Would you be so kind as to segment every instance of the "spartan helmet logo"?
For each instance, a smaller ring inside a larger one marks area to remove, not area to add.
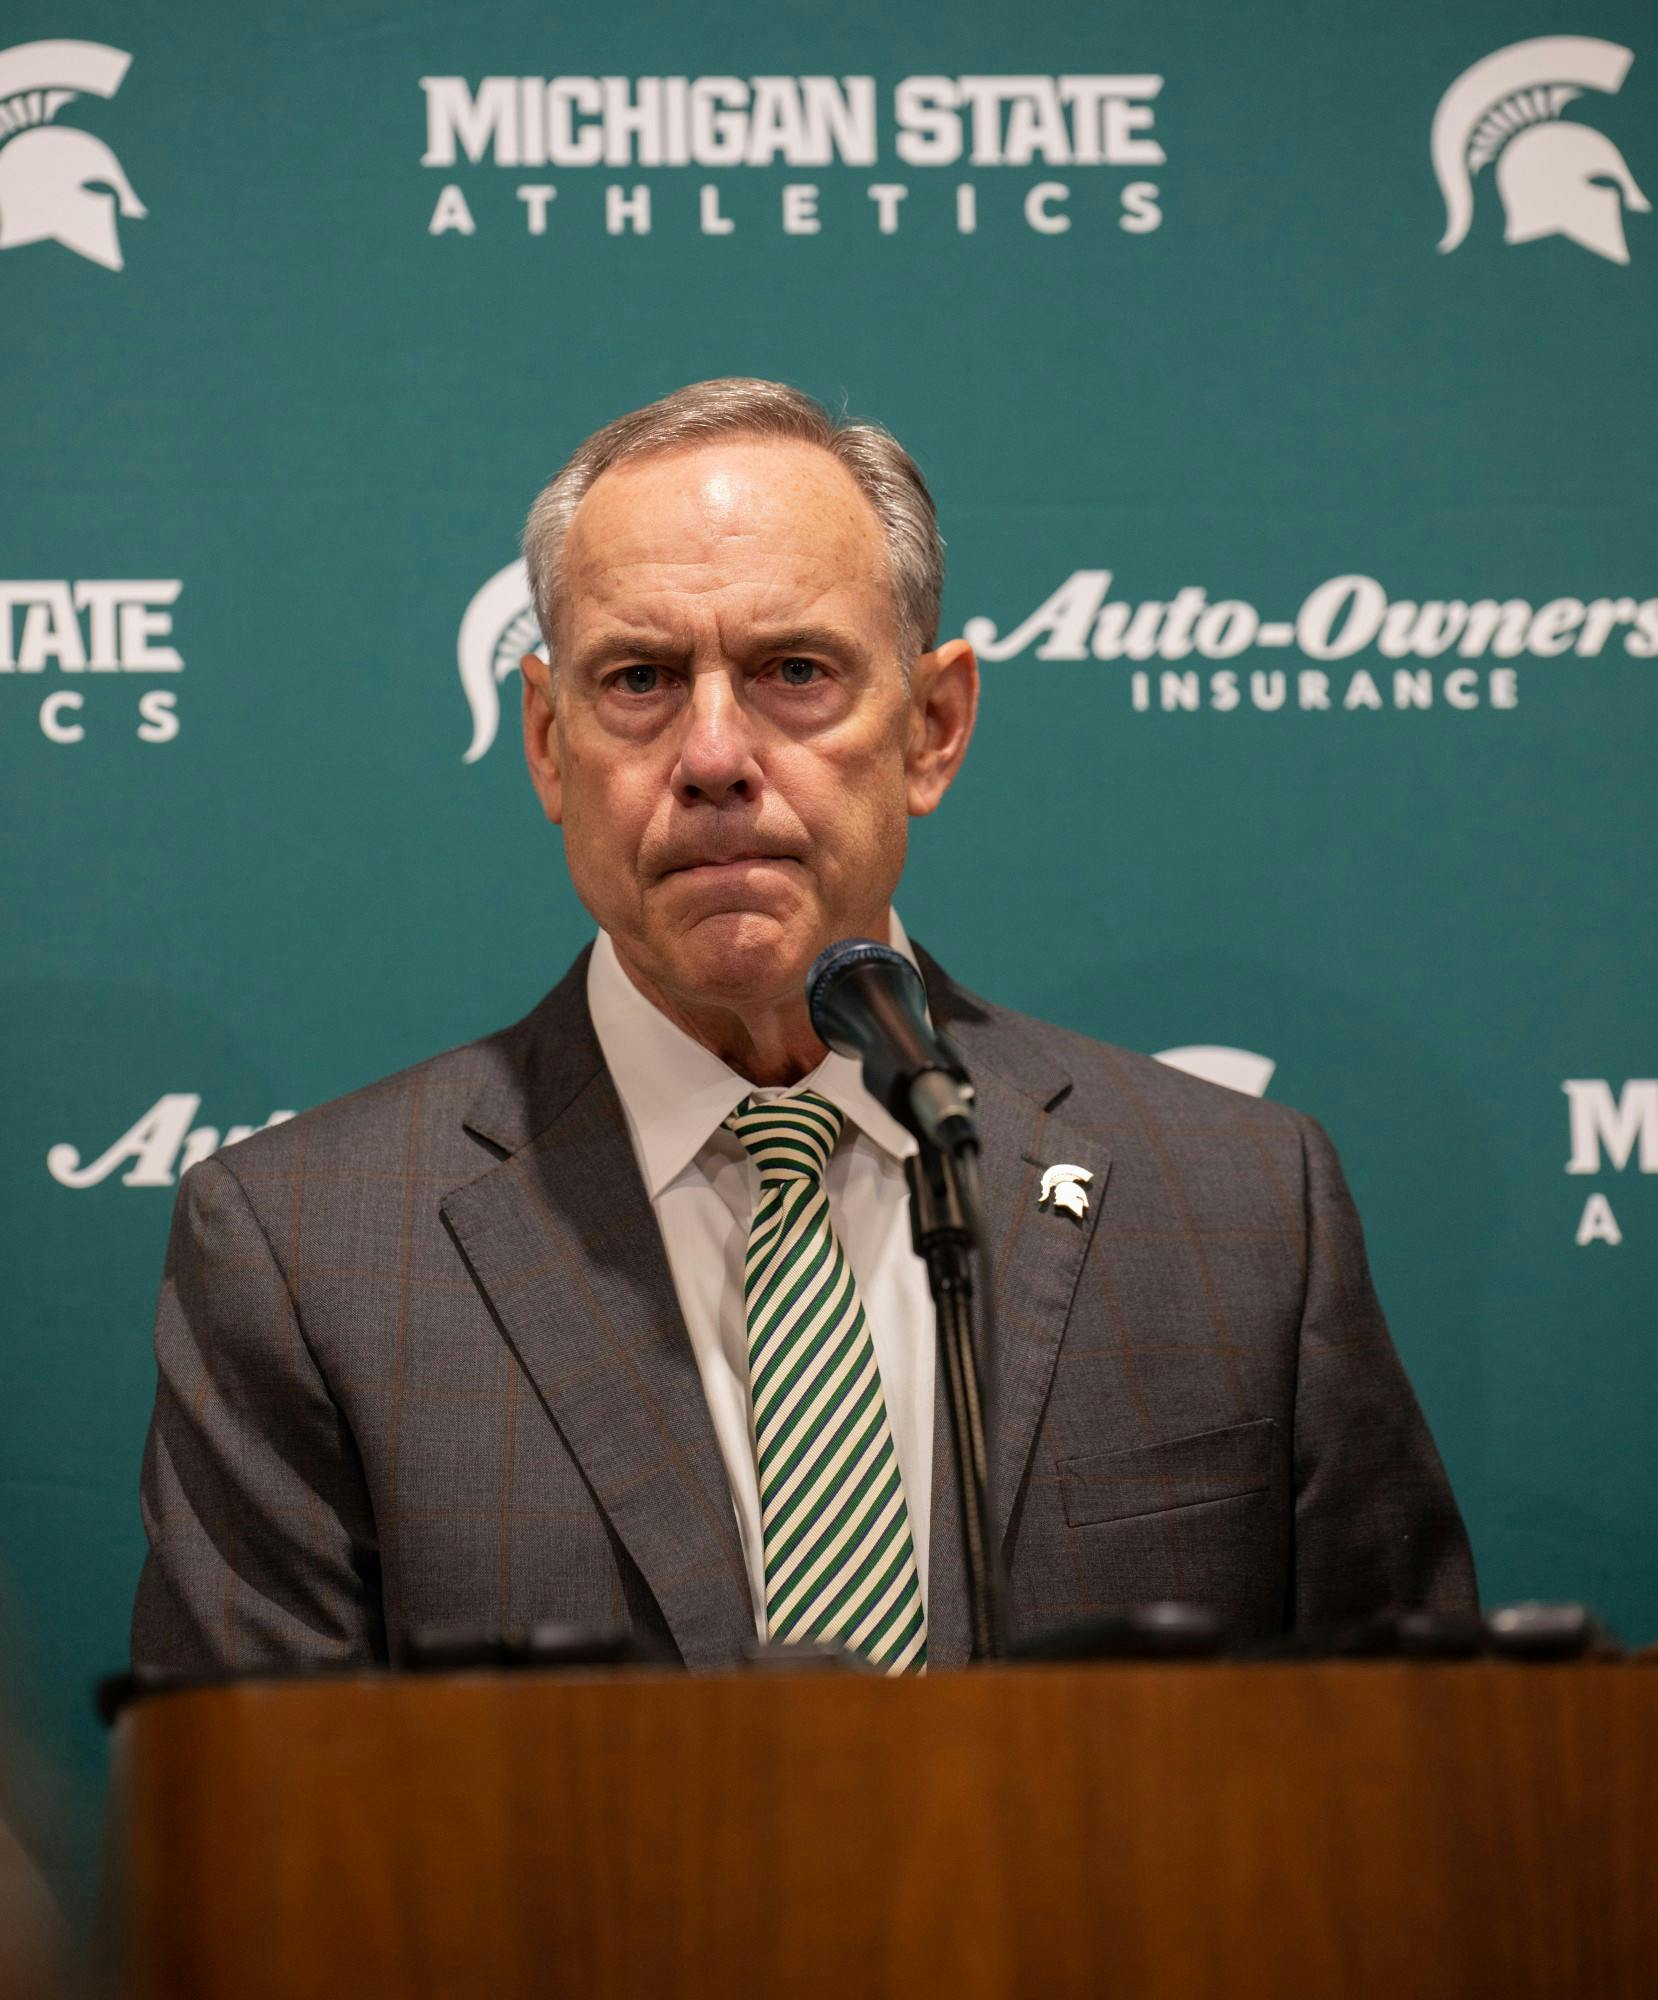
[[[51,240],[113,271],[123,269],[116,215],[138,220],[147,214],[111,149],[88,132],[52,125],[57,113],[84,91],[108,99],[118,88],[130,63],[130,55],[100,43],[43,40],[0,51],[0,249]]]
[[[1506,218],[1505,241],[1514,244],[1558,233],[1616,263],[1629,263],[1623,212],[1650,213],[1650,205],[1616,146],[1601,133],[1558,114],[1587,87],[1615,94],[1633,61],[1630,49],[1596,38],[1561,36],[1531,39],[1499,50],[1466,70],[1442,97],[1432,125],[1431,157],[1446,207],[1447,227],[1438,249],[1448,253],[1466,237],[1473,212],[1472,176],[1492,160]]]
[[[524,562],[515,561],[493,575],[475,594],[462,618],[457,644],[457,659],[461,681],[472,715],[473,735],[463,760],[469,764],[482,757],[494,741],[500,721],[499,684],[518,671],[521,655],[534,650],[546,658]]]
[[[1086,1187],[1094,1178],[1092,1171],[1073,1164],[1057,1164],[1046,1169],[1040,1185],[1038,1205],[1043,1206],[1052,1201],[1055,1212],[1063,1210],[1080,1219],[1086,1216],[1088,1205]]]

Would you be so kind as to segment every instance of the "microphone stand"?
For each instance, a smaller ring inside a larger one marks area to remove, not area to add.
[[[974,1263],[986,1272],[976,1144],[948,1150],[921,1138],[919,1151],[906,1162],[914,1248],[925,1263],[935,1307],[954,1438],[967,1573],[972,1659],[997,1660],[1005,1654],[1005,1630],[1001,1568],[990,1497],[986,1380],[981,1375],[974,1331]],[[994,1302],[987,1275],[981,1289],[988,1334]],[[995,1350],[986,1342],[992,1364]]]

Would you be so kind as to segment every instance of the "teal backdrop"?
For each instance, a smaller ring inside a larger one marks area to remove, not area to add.
[[[683,382],[720,373],[777,376],[895,429],[927,471],[950,545],[946,617],[986,658],[981,730],[956,793],[916,834],[899,905],[907,925],[972,988],[1093,1035],[1202,1063],[1318,1115],[1337,1139],[1366,1221],[1378,1285],[1468,1517],[1487,1599],[1586,1598],[1632,1643],[1658,1637],[1653,1310],[1658,1263],[1654,717],[1658,646],[1658,16],[1633,0],[1097,5],[1061,0],[600,7],[11,0],[0,36],[0,321],[6,451],[0,565],[0,767],[7,901],[0,1149],[6,1311],[0,1445],[6,1702],[54,1782],[24,1786],[30,1831],[72,1906],[86,1904],[105,1759],[88,1689],[121,1664],[142,1542],[135,1483],[154,1375],[148,1329],[179,1169],[232,1131],[323,1100],[527,1011],[589,935],[515,745],[511,681],[488,748],[498,671],[525,641],[515,535],[532,494],[592,427]]]

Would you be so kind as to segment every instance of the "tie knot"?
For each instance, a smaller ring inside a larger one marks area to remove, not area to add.
[[[736,1135],[760,1170],[762,1182],[805,1178],[821,1181],[845,1120],[841,1111],[818,1093],[808,1090],[793,1096],[763,1101],[749,1095],[723,1122]]]

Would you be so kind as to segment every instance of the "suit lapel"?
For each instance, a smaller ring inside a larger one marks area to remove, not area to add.
[[[585,958],[523,1029],[524,1045],[468,1116],[468,1125],[509,1157],[443,1202],[443,1216],[497,1322],[658,1603],[688,1666],[729,1664],[753,1633],[751,1600],[725,1472],[653,1210],[640,1179],[619,1101],[602,1064],[585,1009]]]
[[[992,1501],[997,1535],[1004,1542],[1014,1519],[1111,1162],[1099,1139],[1068,1123],[1059,1113],[1038,1109],[990,1076],[980,1090],[987,1209],[996,1305],[996,1370],[993,1380],[995,1447]],[[1088,1207],[1080,1218],[1038,1201],[1044,1169],[1061,1162],[1086,1168],[1093,1176],[1086,1188]]]
[[[996,1341],[991,1380],[992,1504],[996,1536],[1004,1550],[1017,1513],[1061,1344],[1110,1168],[1110,1159],[1099,1137],[1068,1122],[1056,1106],[1069,1091],[1069,1077],[1035,1044],[1026,1027],[954,988],[931,959],[919,953],[935,1021],[959,1046],[977,1090],[991,1281],[996,1303]],[[928,1662],[942,1668],[966,1663],[970,1645],[958,1481],[948,1402],[941,1368],[935,1400],[933,1481],[929,1563]],[[1088,1169],[1087,1210],[1081,1218],[1038,1203],[1042,1173],[1056,1163]]]

